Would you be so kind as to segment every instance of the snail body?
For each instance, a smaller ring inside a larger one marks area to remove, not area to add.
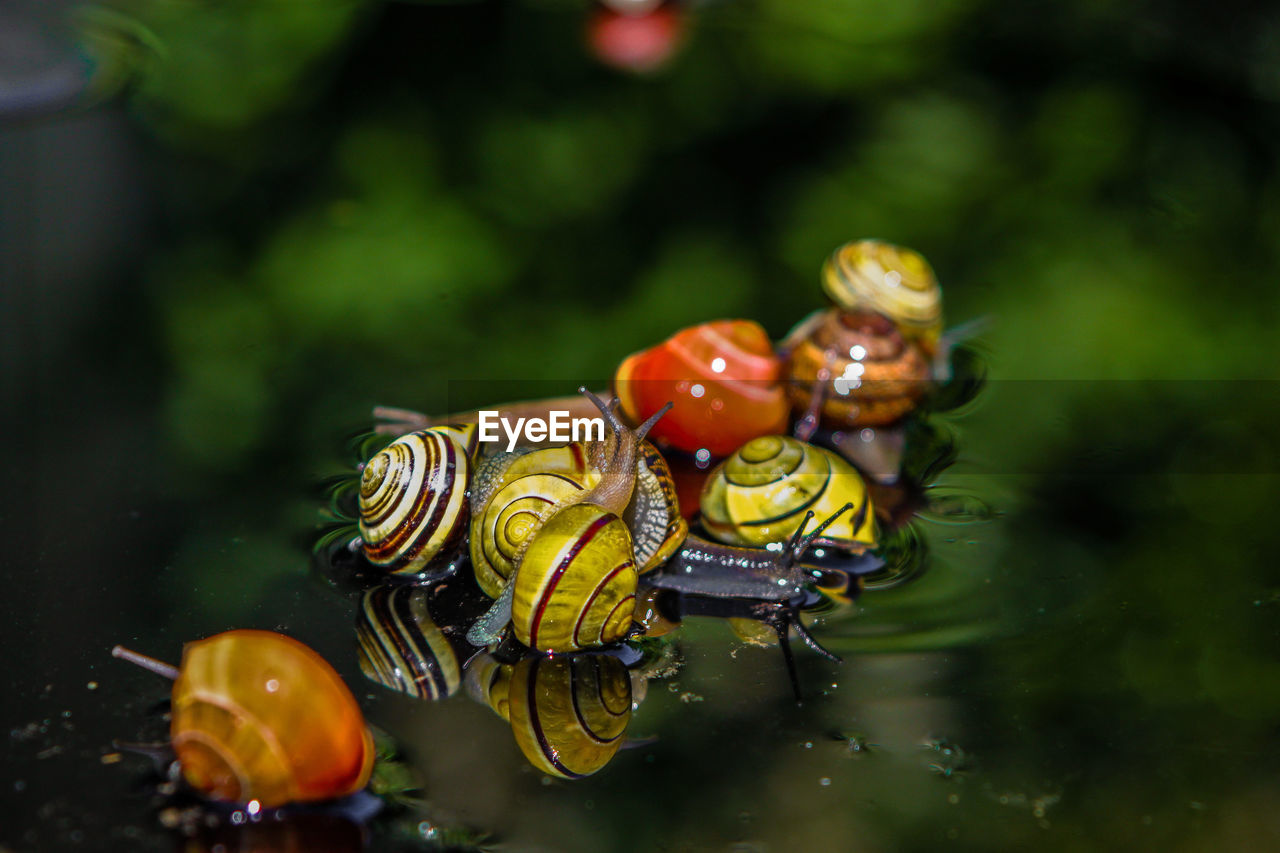
[[[373,741],[353,696],[331,665],[304,644],[275,632],[237,629],[186,645],[178,670],[116,646],[112,653],[173,677],[171,742],[186,780],[193,788],[212,799],[236,802],[257,801],[264,807],[342,797],[363,789],[369,778],[375,755]]]
[[[701,525],[717,540],[734,545],[760,547],[784,541],[796,532],[807,510],[824,519],[833,516],[842,505],[852,504],[854,512],[833,522],[824,532],[824,541],[849,550],[860,551],[875,544],[874,513],[868,488],[854,467],[834,453],[787,436],[767,436],[751,440],[718,465],[705,482],[701,497]]]
[[[359,486],[359,527],[363,552],[368,561],[392,573],[406,575],[425,571],[451,559],[460,548],[467,529],[468,513],[466,494],[470,479],[474,429],[440,426],[405,434],[375,455],[364,465]]]
[[[624,414],[635,424],[653,415],[667,401],[675,401],[671,413],[653,428],[653,438],[687,452],[707,451],[714,456],[724,456],[752,437],[785,431],[790,410],[781,381],[783,365],[763,327],[745,320],[718,320],[682,330],[660,344],[625,358],[616,372],[613,384]]]

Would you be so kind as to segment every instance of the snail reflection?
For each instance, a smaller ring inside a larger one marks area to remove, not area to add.
[[[931,509],[930,483],[957,457],[954,437],[930,415],[968,403],[982,386],[978,361],[960,342],[966,332],[943,330],[940,287],[926,261],[914,251],[875,241],[855,241],[836,250],[823,268],[823,288],[832,304],[803,320],[777,345],[751,320],[719,320],[693,327],[621,361],[608,397],[581,388],[579,396],[498,406],[503,417],[591,414],[606,426],[602,437],[553,446],[496,447],[477,441],[477,411],[433,418],[400,409],[376,409],[386,446],[361,457],[358,488],[337,489],[333,509],[345,526],[324,539],[317,550],[332,579],[345,564],[362,583],[359,636],[362,670],[378,684],[429,701],[454,695],[461,683],[483,684],[535,766],[544,767],[532,746],[562,754],[557,737],[585,737],[608,752],[626,724],[616,670],[636,640],[669,634],[689,615],[726,619],[742,637],[776,639],[799,697],[789,639],[794,635],[815,652],[837,661],[808,629],[814,613],[851,605],[862,592],[910,580],[926,563],[915,519]],[[562,709],[603,714],[575,735],[552,732]],[[553,772],[571,777],[598,770],[551,764]],[[981,503],[949,496],[943,509]],[[468,665],[488,667],[483,681]]]

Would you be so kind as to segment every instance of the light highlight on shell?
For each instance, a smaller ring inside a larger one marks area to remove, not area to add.
[[[785,431],[789,409],[781,383],[782,365],[764,328],[748,320],[718,320],[684,329],[660,344],[625,358],[615,374],[614,387],[624,413],[634,423],[642,422],[671,400],[675,406],[655,426],[649,436],[690,453],[705,449],[715,456],[724,456],[745,441],[756,436]]]

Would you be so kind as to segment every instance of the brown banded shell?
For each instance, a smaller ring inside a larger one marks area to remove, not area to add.
[[[836,249],[824,264],[821,277],[824,291],[837,307],[848,312],[873,311],[892,319],[907,339],[919,339],[927,351],[933,352],[943,327],[941,290],[933,270],[924,258],[913,250],[876,240],[861,240],[848,243]]]
[[[931,377],[930,363],[919,346],[907,340],[885,316],[869,312],[849,313],[832,308],[813,314],[792,331],[783,345],[789,351],[787,392],[796,411],[805,412],[812,406],[814,393],[821,394],[821,419],[837,429],[891,424],[912,410],[929,388]]]
[[[390,689],[424,700],[437,700],[453,695],[461,684],[461,665],[454,647],[428,614],[426,590],[405,586],[384,586],[367,591],[362,598],[357,624],[359,667],[368,678]]]
[[[461,544],[467,528],[468,510],[466,498],[471,466],[466,448],[458,440],[455,427],[436,427],[404,435],[372,457],[363,468],[359,491],[359,526],[365,557],[372,563],[396,574],[414,574],[451,558]]]
[[[701,523],[711,536],[727,544],[756,547],[788,541],[811,510],[818,519],[831,517],[850,502],[854,511],[842,515],[826,529],[821,540],[855,551],[875,544],[874,512],[867,487],[857,470],[836,454],[788,436],[769,436],[751,440],[719,465],[706,480],[701,497]]]
[[[625,667],[616,658],[605,655],[584,655],[564,658],[529,658],[515,664],[509,687],[509,718],[518,745],[530,762],[541,771],[561,778],[576,779],[595,773],[607,764],[622,744],[632,711],[631,679]]]

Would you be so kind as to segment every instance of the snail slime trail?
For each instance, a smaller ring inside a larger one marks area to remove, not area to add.
[[[569,410],[551,410],[547,419],[536,417],[519,417],[514,419],[503,417],[499,410],[479,410],[478,415],[478,436],[480,442],[499,442],[506,438],[506,450],[511,453],[519,444],[562,443],[588,441],[603,441],[605,433],[604,419],[599,417],[587,417],[571,418]]]

